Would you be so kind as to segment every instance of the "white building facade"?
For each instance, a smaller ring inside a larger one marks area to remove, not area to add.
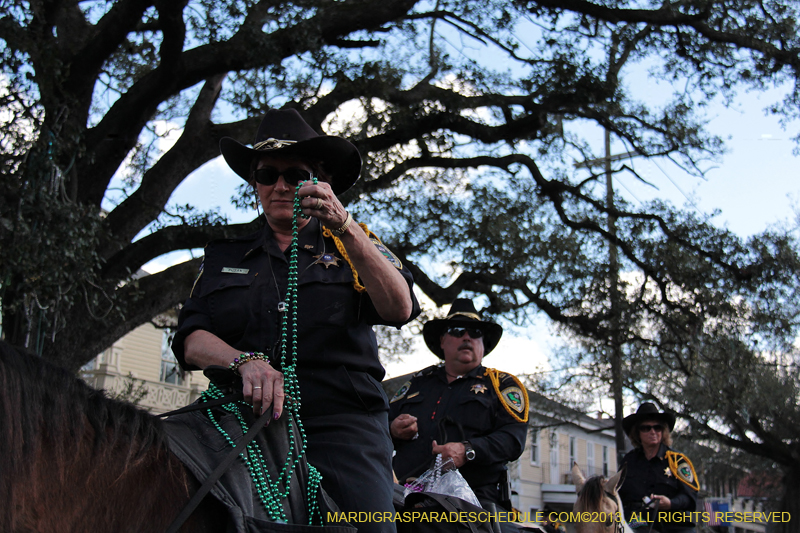
[[[557,511],[571,510],[576,498],[571,472],[572,466],[576,462],[587,477],[594,475],[612,476],[617,470],[615,441],[612,420],[591,417],[529,391],[530,403],[529,425],[530,429],[523,454],[519,460],[509,464],[509,472],[512,483],[513,498],[512,502],[517,510],[533,515],[546,507]]]
[[[124,336],[82,368],[82,376],[87,383],[93,387],[106,390],[112,395],[118,395],[133,387],[133,392],[141,391],[145,394],[137,401],[137,405],[155,414],[167,412],[192,403],[208,387],[208,379],[200,372],[189,372],[184,375],[180,370],[169,345],[171,340],[171,331],[158,328],[149,323],[145,323]]]

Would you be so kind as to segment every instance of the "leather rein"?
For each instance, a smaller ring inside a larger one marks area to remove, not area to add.
[[[205,480],[197,491],[187,503],[168,528],[165,533],[176,533],[194,511],[218,480],[230,467],[239,455],[241,450],[249,444],[272,417],[272,408],[260,416],[241,439],[228,453],[209,476]],[[200,404],[192,404],[179,409],[158,415],[159,419],[175,415],[200,410],[208,409],[244,399],[242,391],[236,391],[221,398]]]

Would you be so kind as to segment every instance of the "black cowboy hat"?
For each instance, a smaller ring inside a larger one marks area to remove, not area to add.
[[[251,165],[254,158],[266,154],[299,157],[313,161],[320,161],[332,180],[331,186],[334,193],[338,195],[349,189],[359,178],[362,160],[357,148],[347,140],[336,136],[320,135],[306,123],[295,109],[276,110],[271,108],[263,118],[256,135],[252,149],[229,137],[224,137],[219,141],[221,153],[232,170],[246,181],[250,181]]]
[[[672,413],[664,412],[659,412],[657,407],[653,403],[645,402],[639,406],[636,413],[629,415],[623,419],[623,424],[624,432],[627,434],[639,423],[644,420],[655,420],[660,421],[666,424],[671,432],[674,427],[676,418]]]
[[[423,327],[423,337],[428,348],[441,359],[445,358],[440,345],[440,338],[448,327],[464,327],[480,329],[483,333],[484,355],[488,355],[498,344],[503,332],[502,326],[496,323],[482,320],[471,300],[461,298],[454,301],[446,318],[429,320]]]

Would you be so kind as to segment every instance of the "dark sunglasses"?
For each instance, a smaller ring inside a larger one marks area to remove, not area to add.
[[[639,426],[639,432],[646,433],[650,431],[650,430],[654,430],[659,433],[663,431],[664,427],[661,425],[646,425],[644,424]]]
[[[480,329],[474,328],[455,327],[451,327],[446,330],[446,333],[456,338],[461,338],[466,332],[472,339],[477,339],[482,337],[483,333]]]
[[[288,186],[296,187],[299,182],[313,179],[313,173],[304,169],[296,167],[292,167],[282,170],[275,168],[277,167],[267,166],[253,171],[252,176],[257,183],[267,186],[273,185],[277,183],[279,177],[282,175]]]

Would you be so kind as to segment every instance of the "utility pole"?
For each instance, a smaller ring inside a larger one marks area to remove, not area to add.
[[[624,455],[625,440],[622,422],[624,415],[623,411],[622,360],[619,333],[620,320],[619,315],[620,311],[618,286],[619,270],[617,254],[617,247],[615,242],[609,242],[609,294],[611,319],[610,358],[612,379],[611,388],[615,406],[615,439],[617,454],[617,465],[621,464],[621,459]],[[611,164],[610,133],[606,128],[605,133],[605,142],[606,200],[607,207],[609,211],[607,219],[609,235],[615,240],[617,236],[616,225],[616,217],[613,213],[614,209],[614,194]]]
[[[609,244],[608,263],[610,326],[611,333],[608,340],[610,349],[609,360],[611,368],[611,394],[614,401],[615,441],[617,453],[617,466],[621,463],[625,447],[625,436],[622,423],[624,417],[623,406],[622,363],[621,343],[619,338],[620,322],[620,304],[618,283],[619,269],[616,245],[613,241],[617,238],[616,217],[613,213],[614,209],[614,194],[611,162],[639,155],[637,151],[611,155],[611,139],[610,132],[606,128],[604,137],[605,145],[605,157],[586,161],[575,164],[575,168],[589,168],[603,164],[606,177],[606,206],[608,210],[607,223],[607,230],[612,240]]]

